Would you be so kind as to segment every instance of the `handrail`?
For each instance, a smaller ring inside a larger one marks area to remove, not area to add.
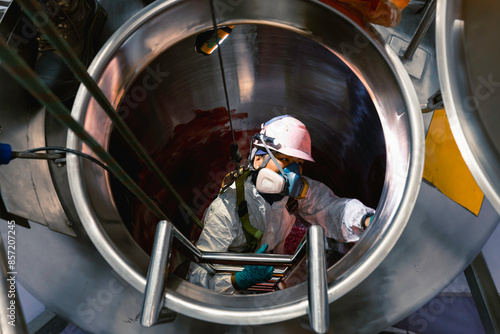
[[[329,315],[328,292],[328,288],[326,272],[325,249],[325,235],[323,227],[319,225],[314,225],[309,228],[308,233],[308,289],[309,313],[310,327],[317,333],[327,333],[329,326]]]
[[[301,261],[308,248],[310,321],[311,327],[319,333],[326,331],[329,326],[329,321],[325,252],[325,242],[324,231],[321,226],[312,226],[309,230],[307,235],[308,241],[303,241],[293,255],[262,254],[248,253],[232,253],[204,252],[191,243],[171,222],[163,220],[158,223],[147,279],[141,318],[141,324],[147,328],[157,323],[173,320],[172,311],[169,315],[168,320],[161,319],[160,313],[162,309],[165,292],[165,284],[168,273],[168,261],[173,246],[191,261],[208,268],[213,274],[231,271],[238,271],[237,267],[222,266],[218,270],[209,265],[214,264],[237,265],[241,266],[250,264],[261,265],[283,266],[285,269],[275,268],[274,275],[283,276],[290,267],[295,267],[297,263]],[[268,292],[273,291],[269,284],[263,283],[252,289],[256,291]],[[278,282],[281,278],[276,276],[271,285]]]
[[[174,244],[179,251],[191,261],[197,263],[225,264],[248,265],[254,264],[265,265],[288,266],[292,266],[299,262],[305,255],[306,251],[305,242],[301,243],[301,244],[293,255],[264,254],[248,253],[207,252],[201,251],[188,240],[180,231],[173,227],[173,232],[175,239]],[[162,223],[171,224],[170,222],[162,221],[158,224],[164,224]]]
[[[147,279],[148,283],[144,292],[143,311],[141,315],[141,325],[145,327],[149,327],[157,323],[159,319],[164,297],[163,292],[165,288],[166,275],[168,274],[173,235],[173,225],[169,223],[165,224],[160,223],[157,227]]]

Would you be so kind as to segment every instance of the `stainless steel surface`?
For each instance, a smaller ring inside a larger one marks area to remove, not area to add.
[[[74,230],[67,225],[68,219],[63,210],[51,179],[47,161],[39,160],[27,160],[15,159],[0,169],[0,177],[2,196],[7,209],[11,213],[28,219],[34,222],[49,226],[52,230],[74,236]],[[16,83],[12,83],[11,87],[3,89],[1,93],[2,105],[2,118],[0,122],[2,129],[0,133],[0,141],[9,143],[16,152],[45,145],[44,121],[45,121],[44,111],[33,106],[33,102],[29,98]],[[2,71],[3,80],[12,80],[7,73]]]
[[[452,282],[475,257],[500,221],[498,214],[487,200],[483,202],[481,210],[477,217],[445,196],[432,185],[423,182],[418,196],[416,205],[406,229],[389,255],[373,274],[357,287],[350,296],[350,301],[348,296],[339,300],[337,306],[341,308],[343,302],[348,303],[350,309],[358,310],[348,317],[343,317],[343,311],[335,309],[335,303],[329,308],[335,311],[331,325],[346,329],[349,321],[364,321],[369,317],[372,330],[363,330],[358,333],[374,333],[373,328],[380,328],[383,323],[395,323],[423,305]],[[368,316],[364,314],[367,302],[377,309],[371,309]],[[432,317],[422,317],[414,320],[423,322],[432,321]]]
[[[404,60],[411,60],[423,38],[423,37],[427,32],[430,26],[433,22],[435,18],[436,12],[435,14],[436,6],[436,0],[432,0],[428,3],[424,14],[422,20],[418,26],[416,31],[411,40],[402,58]]]
[[[70,235],[75,236],[73,229],[68,224],[68,219],[64,212],[52,181],[47,161],[37,161],[15,160],[0,169],[0,180],[2,197],[9,212],[41,224],[49,226],[52,230]],[[1,106],[0,131],[0,141],[9,143],[14,151],[22,151],[27,149],[45,146],[45,112],[36,103],[11,77],[4,69],[0,67],[0,83],[10,82],[8,85],[3,84],[0,93]],[[34,61],[33,53],[36,49],[34,42],[36,35],[25,18],[21,17],[16,20],[1,21],[1,31],[13,31],[9,39],[9,44],[17,47],[20,56],[29,62]],[[9,10],[18,11],[11,6]]]
[[[102,256],[75,220],[78,238],[54,233],[43,225],[33,224],[31,229],[20,228],[17,232],[22,244],[17,255],[19,260],[19,281],[39,300],[56,313],[90,333],[163,333],[167,332],[198,333],[207,331],[225,333],[310,333],[307,317],[292,309],[273,311],[274,307],[307,295],[307,287],[303,284],[261,298],[243,302],[243,308],[260,308],[262,317],[275,316],[281,320],[281,312],[293,311],[288,316],[291,320],[263,325],[224,325],[211,321],[195,320],[179,313],[173,323],[144,328],[139,323],[143,294],[121,277],[131,273],[125,270],[115,271]],[[375,333],[383,330],[427,302],[450,282],[471,262],[498,223],[499,217],[489,202],[485,200],[478,218],[447,198],[433,186],[423,183],[416,197],[416,205],[404,231],[385,259],[373,272],[343,297],[330,304],[331,330],[336,333]],[[314,126],[313,137],[318,152],[345,152],[346,145],[336,146],[335,135],[346,141],[351,137],[353,127],[363,127],[364,122],[349,124],[352,115],[346,111],[352,98],[345,93],[345,86],[360,87],[345,79],[345,73],[334,69],[338,64],[335,59],[303,38],[286,32],[282,24],[290,24],[294,18],[284,18],[273,27],[256,26],[238,37],[223,55],[232,56],[231,48],[246,52],[238,52],[238,65],[229,67],[233,90],[242,91],[229,97],[244,101],[260,101],[257,113],[249,113],[254,121],[238,120],[238,127],[254,127],[271,116],[286,112],[307,120],[307,126]],[[188,41],[165,57],[165,61],[142,66],[126,68],[126,62],[141,50],[133,47],[109,64],[118,76],[121,65],[127,75],[132,78],[146,66],[145,87],[151,87],[160,80],[165,85],[157,92],[145,91],[151,99],[144,100],[160,113],[176,115],[164,123],[151,119],[140,125],[148,134],[159,139],[159,146],[173,138],[175,126],[190,121],[193,117],[192,110],[210,108],[222,105],[218,98],[221,89],[212,85],[210,59],[182,62],[183,54],[175,57],[176,51],[193,45]],[[406,133],[393,130],[398,122],[405,123],[404,114],[396,119],[391,118],[390,110],[400,110],[380,102],[384,95],[399,90],[390,88],[383,73],[393,69],[378,63],[375,56],[366,49],[365,34],[356,35],[350,27],[345,29],[325,13],[312,17],[313,12],[303,10],[304,16],[298,22],[311,21],[312,26],[328,19],[340,36],[345,35],[339,54],[346,60],[360,59],[362,52],[375,59],[363,66],[352,68],[361,76],[367,71],[363,83],[372,88],[378,83],[385,91],[370,90],[371,97],[377,98],[377,109],[388,109],[383,122],[386,141],[405,141]],[[188,303],[204,305],[223,305],[230,310],[242,303],[242,298],[222,297],[188,284],[174,275],[170,275],[168,285],[175,286],[179,295],[188,296]],[[411,79],[423,104],[438,88],[432,78],[435,73],[428,63],[421,80]],[[110,15],[116,28],[120,18],[133,14],[133,1],[103,1],[107,10],[121,15]],[[353,136],[360,147],[369,147],[362,155],[354,151],[361,159],[358,163],[362,167],[375,149],[370,145],[381,131],[371,118],[369,124],[379,130],[364,138]],[[134,264],[143,259],[141,280],[146,275],[148,258],[132,239],[124,237],[121,241],[125,245],[115,254],[117,261],[128,246],[138,254]],[[153,40],[154,35],[144,34],[142,40],[147,49],[156,54],[164,39],[182,38],[174,34]],[[110,237],[126,236],[128,231],[119,224],[106,226],[110,245],[121,242]],[[141,101],[141,89],[135,88],[136,95],[127,94],[121,110],[123,114]],[[393,32],[408,42],[416,26],[408,27],[403,19],[401,28]],[[249,0],[240,10],[238,1],[232,1],[223,15],[229,17],[248,7]],[[388,45],[376,43],[379,49],[387,49],[390,60],[399,71],[404,71]],[[302,90],[293,90],[286,94],[271,88],[299,83]],[[18,97],[19,123],[23,122],[27,99]],[[397,172],[389,162],[399,157],[393,149],[389,158],[388,183]],[[342,278],[335,267],[329,268],[329,282]],[[427,43],[431,34],[427,34],[419,48],[432,52],[432,44]],[[354,250],[359,256],[370,244],[362,241]],[[9,196],[18,195],[24,188],[8,187]],[[13,133],[4,126],[0,135],[3,141]],[[313,78],[328,84],[321,87],[310,86]],[[13,84],[7,87],[11,96],[20,96]],[[324,116],[315,121],[310,112],[312,108]],[[336,162],[321,160],[331,171]],[[0,220],[0,233],[5,236],[6,224]],[[199,81],[192,89],[183,80]],[[175,297],[170,303],[184,304],[185,300]],[[403,79],[405,90],[413,89]],[[332,80],[328,74],[333,72],[338,81]],[[299,47],[312,47],[307,53]],[[367,80],[381,73],[382,78]],[[68,203],[72,199],[67,196],[61,199]],[[265,14],[253,24],[270,16]],[[185,100],[185,107],[180,107],[180,100]],[[105,128],[104,123],[98,123],[96,127]],[[356,256],[350,256],[349,260],[356,262]],[[340,161],[347,161],[348,156],[343,156]],[[168,93],[168,100],[160,99]],[[146,114],[137,112],[127,116]],[[214,318],[221,315],[214,310]],[[357,164],[347,164],[352,169]],[[423,322],[432,320],[421,317]]]
[[[163,173],[149,155],[133,133],[116,111],[100,89],[95,81],[91,79],[85,67],[68,42],[58,32],[54,23],[49,20],[44,25],[37,24],[37,29],[43,33],[54,48],[56,53],[60,55],[66,66],[85,87],[90,93],[93,98],[106,113],[113,124],[114,128],[118,131],[140,159],[156,177],[165,189],[176,195],[176,199],[201,227],[202,226],[198,219],[177,193]],[[87,136],[83,136],[84,131],[79,131],[78,127],[72,126],[70,121],[75,122],[70,118],[65,121],[63,116],[59,117],[65,125],[75,133],[78,134],[79,138],[92,149],[114,174],[134,195],[140,198],[161,219],[166,219],[163,213],[150,198],[145,195],[143,196],[140,188],[135,185],[132,179],[126,179],[122,177],[126,174],[115,162],[99,145],[94,145],[93,138]],[[36,0],[18,0],[22,5],[23,10],[34,22],[42,8]],[[43,100],[41,97],[49,94],[50,92],[46,94],[39,94],[36,99],[46,106],[53,116],[57,116],[56,112],[52,110],[49,100]],[[39,89],[33,90],[36,91],[48,90],[45,86],[41,85]],[[102,9],[102,16],[103,20],[108,16]],[[64,111],[58,115],[66,115]]]
[[[476,255],[500,219],[497,213],[486,200],[480,214],[476,217],[448,199],[435,188],[424,183],[421,188],[415,211],[407,225],[407,229],[386,259],[376,271],[351,292],[330,306],[332,332],[347,333],[376,333],[393,324],[424,304],[451,282]],[[236,326],[230,326],[202,321],[196,321],[179,313],[175,322],[145,329],[138,322],[144,296],[117,275],[89,241],[54,233],[45,227],[36,224],[30,229],[18,229],[17,233],[24,246],[19,248],[19,280],[39,300],[52,310],[77,325],[88,333],[127,333],[204,332],[208,330],[225,333],[309,333],[307,317],[261,326],[247,324]],[[285,300],[274,294],[275,298],[269,300],[266,307]],[[5,236],[6,224],[0,220],[0,233]],[[194,300],[200,297],[195,288],[190,291]],[[64,272],[54,277],[53,272],[59,272],[64,267]],[[179,280],[172,274],[168,279]],[[40,280],[39,277],[51,277],[47,280]],[[418,321],[431,321],[421,317]]]
[[[308,312],[311,328],[317,333],[326,333],[329,328],[329,316],[328,289],[328,285],[326,273],[325,244],[325,236],[323,227],[318,225],[309,227],[308,234],[308,297],[309,305]]]
[[[163,300],[166,278],[168,274],[172,243],[174,235],[173,231],[174,227],[170,222],[164,221],[160,221],[158,224],[150,262],[147,277],[147,281],[144,296],[143,306],[141,316],[141,325],[145,327],[150,327],[154,325],[158,322],[163,304]]]
[[[466,1],[440,1],[437,6],[436,29],[436,46],[438,61],[439,79],[445,107],[452,131],[466,163],[478,184],[495,208],[500,212],[500,137],[497,127],[500,122],[498,107],[500,100],[500,93],[498,88],[500,84],[500,53],[497,46],[497,37],[500,29],[496,19],[500,13],[500,6],[499,2],[481,1],[474,2]]]
[[[472,293],[473,298],[484,328],[487,334],[500,334],[500,297],[482,252],[480,252],[476,257],[472,263],[468,266],[464,272],[469,286]]]
[[[329,302],[333,302],[356,286],[373,271],[388,253],[402,232],[413,207],[420,184],[423,162],[423,128],[417,99],[408,77],[396,55],[377,41],[377,35],[361,29],[334,10],[314,1],[292,1],[281,2],[253,1],[243,3],[217,17],[220,25],[236,23],[240,25],[222,45],[229,82],[231,105],[246,118],[235,124],[237,132],[254,131],[262,121],[273,116],[273,108],[284,105],[293,114],[299,114],[315,135],[315,148],[327,156],[325,163],[336,158],[328,156],[331,134],[353,125],[353,120],[342,106],[347,97],[345,87],[359,85],[359,93],[365,89],[353,75],[357,75],[374,103],[366,117],[372,118],[371,129],[379,129],[370,138],[359,136],[358,144],[367,146],[367,152],[380,151],[380,147],[370,149],[371,145],[381,145],[386,153],[386,172],[374,226],[366,232],[362,241],[330,270]],[[210,110],[223,104],[222,88],[217,83],[220,76],[215,58],[201,57],[193,51],[192,39],[195,34],[212,27],[206,1],[167,1],[153,4],[141,12],[115,34],[104,47],[89,70],[112,102],[126,118],[133,114],[137,101],[124,100],[134,81],[139,80],[147,89],[157,80],[155,89],[145,90],[145,101],[156,106],[148,113],[142,112],[150,134],[160,134],[154,140],[157,149],[169,142],[176,125],[194,120],[192,110]],[[68,162],[70,184],[77,210],[89,236],[103,256],[120,275],[140,292],[144,291],[147,255],[131,238],[123,225],[112,199],[109,183],[102,173],[85,163],[69,157]],[[199,319],[230,324],[263,324],[292,319],[307,312],[307,297],[301,285],[265,296],[219,296],[181,280],[173,285],[168,284],[165,307]],[[109,144],[110,123],[84,90],[80,90],[72,113],[104,146]],[[363,46],[363,53],[348,53],[342,48],[353,40]],[[70,133],[67,145],[80,150],[81,144]],[[288,302],[264,307],[274,298]],[[331,95],[325,82],[340,89]],[[288,79],[289,73],[294,73],[293,81]],[[362,103],[354,97],[351,103]],[[192,300],[192,292],[199,296]],[[166,97],[169,103],[160,102]],[[313,109],[314,113],[304,112]]]
[[[5,334],[28,334],[21,305],[18,296],[16,282],[17,273],[14,265],[10,265],[11,263],[15,263],[15,248],[16,244],[15,231],[15,223],[10,220],[5,238],[7,241],[5,249],[1,235],[0,238],[0,317],[0,333]],[[14,241],[13,243],[8,241]]]
[[[22,161],[16,161],[18,166],[22,164],[29,164],[31,172],[31,178],[30,182],[37,196],[37,203],[40,208],[44,220],[36,222],[48,225],[51,230],[73,236],[77,236],[70,224],[59,199],[50,173],[48,164],[53,164],[53,161],[28,160]],[[30,115],[29,124],[27,125],[28,135],[28,144],[27,149],[31,149],[46,146],[45,125],[46,117],[44,108],[38,109],[37,107],[37,112]],[[29,179],[23,174],[18,182],[22,179]],[[11,110],[16,116],[18,111]],[[28,219],[33,219],[29,216],[22,216]],[[16,198],[17,203],[23,200]],[[18,197],[23,195],[18,192]]]
[[[435,48],[435,23],[429,27],[428,33],[424,35],[411,61],[403,61],[403,65],[408,72],[412,83],[419,99],[420,106],[424,108],[428,103],[428,98],[440,89],[438,76],[436,55]],[[384,41],[401,57],[419,25],[423,17],[422,12],[425,2],[412,1],[405,9],[402,13],[401,24],[395,28],[388,28],[380,26],[374,26],[381,35]],[[432,119],[432,113],[427,113],[422,115],[426,130]]]

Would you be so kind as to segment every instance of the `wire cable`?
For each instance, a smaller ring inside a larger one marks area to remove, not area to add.
[[[63,147],[51,146],[49,147],[43,147],[31,149],[23,151],[25,153],[32,153],[42,151],[54,150],[72,153],[87,159],[97,164],[101,167],[107,171],[112,175],[113,175],[110,169],[104,164],[98,160],[93,157],[82,152],[76,150]],[[53,160],[51,159],[46,159],[49,160]]]
[[[51,146],[49,147],[43,147],[26,150],[21,153],[33,153],[41,151],[45,151],[54,150],[61,151],[74,154],[80,156],[89,160],[95,163],[104,169],[113,177],[116,177],[107,166],[98,160],[91,156],[82,152],[64,147]],[[156,202],[161,208],[161,209],[165,211],[167,209],[162,202],[153,196],[149,196],[149,198]],[[57,158],[45,158],[45,160],[54,160]],[[128,193],[132,194],[127,188]]]
[[[88,90],[92,96],[111,120],[113,124],[141,160],[152,172],[166,189],[168,189],[186,211],[192,220],[202,229],[203,225],[178,193],[129,128],[124,121],[118,114],[98,85],[90,76],[85,68],[69,45],[58,33],[56,28],[36,0],[18,0],[25,12],[34,22],[41,21],[39,15],[43,16],[45,24],[39,24],[37,28],[42,31],[56,51],[60,53],[65,63]],[[57,114],[62,124],[66,125],[109,166],[110,170],[120,173],[118,177],[130,188],[138,198],[144,200],[144,204],[161,219],[167,218],[153,202],[149,201],[146,194],[140,189],[136,185],[123,171],[119,171],[120,167],[100,146],[85,130],[80,124],[76,125],[75,122],[61,106],[54,106],[57,102],[49,100],[55,97],[44,92],[49,88],[36,82],[36,89],[32,88],[27,84],[27,89],[45,105],[49,111]],[[25,66],[18,66],[21,62],[9,53],[9,63],[13,64],[16,70]],[[25,75],[12,71],[12,73],[25,83],[28,78],[32,80],[33,74]],[[0,40],[0,46],[7,45],[6,41]]]
[[[226,103],[226,107],[228,112],[230,126],[232,138],[232,144],[230,148],[231,159],[236,166],[236,169],[239,169],[239,164],[242,159],[238,146],[235,139],[235,133],[232,120],[227,87],[224,68],[222,57],[221,48],[219,42],[218,31],[213,0],[209,0],[211,13],[211,16],[214,29],[214,35],[217,45],[218,56],[221,74],[223,85]]]

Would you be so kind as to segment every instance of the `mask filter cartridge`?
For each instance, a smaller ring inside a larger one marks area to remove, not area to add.
[[[295,162],[290,164],[284,168],[285,176],[288,182],[288,187],[286,195],[292,198],[299,197],[303,188],[303,184],[301,175],[300,170],[300,166]]]
[[[282,193],[285,187],[285,183],[286,181],[284,177],[277,173],[267,168],[262,168],[259,172],[257,176],[256,183],[256,187],[259,192],[269,194],[278,194]]]

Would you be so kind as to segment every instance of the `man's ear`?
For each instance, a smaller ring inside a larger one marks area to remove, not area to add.
[[[263,162],[263,160],[264,160],[262,155],[257,155],[259,156],[255,156],[253,164],[253,166],[256,170],[257,169],[260,167]]]

